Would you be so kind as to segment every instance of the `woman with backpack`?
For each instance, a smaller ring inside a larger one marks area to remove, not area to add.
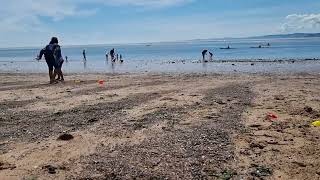
[[[44,54],[46,62],[48,66],[49,72],[50,84],[57,83],[57,82],[55,79],[56,75],[58,75],[58,80],[64,81],[64,79],[63,74],[61,69],[64,61],[61,54],[61,49],[59,45],[58,44],[58,40],[56,37],[52,37],[50,43],[45,48],[41,50],[39,55],[37,58],[37,60],[41,60],[41,59]]]

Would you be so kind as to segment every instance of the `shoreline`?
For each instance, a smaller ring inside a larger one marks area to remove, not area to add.
[[[233,60],[225,61],[217,61],[203,62],[199,60],[195,61],[179,60],[174,60],[162,62],[147,62],[141,61],[137,62],[131,61],[126,61],[123,63],[112,63],[104,61],[88,61],[84,63],[80,61],[71,61],[63,64],[63,71],[68,74],[84,73],[104,73],[108,74],[139,73],[216,73],[220,74],[237,73],[254,73],[252,74],[261,73],[275,73],[279,74],[288,73],[316,73],[320,72],[320,59],[314,59],[304,60],[298,59],[292,59],[288,60],[270,60],[272,61],[261,60],[231,61]],[[0,62],[0,73],[47,73],[47,67],[45,61],[38,62],[34,62],[17,63],[13,62],[5,63]]]
[[[278,63],[285,62],[289,62],[293,61],[302,62],[309,62],[316,61],[316,62],[320,61],[320,58],[318,57],[313,57],[311,58],[253,58],[233,59],[214,59],[211,61],[210,62],[224,63],[233,62],[259,62],[264,63],[264,62],[268,63],[273,62],[280,62]],[[30,62],[34,62],[37,60],[10,60],[0,60],[0,63],[7,63],[26,62],[24,63]],[[170,62],[172,61],[167,61],[163,59],[161,61],[160,59],[156,60],[152,59],[146,60],[139,59],[141,60],[134,59],[136,60],[127,60],[130,61],[160,61],[157,63],[165,63]],[[178,62],[184,61],[193,62],[203,61],[202,60],[192,59],[182,59],[180,60],[172,60]],[[82,62],[82,60],[68,60],[71,62]],[[102,60],[94,60],[94,62],[97,61],[106,61],[101,59]],[[42,60],[40,62],[44,61],[46,60]],[[175,59],[177,58],[172,58]]]

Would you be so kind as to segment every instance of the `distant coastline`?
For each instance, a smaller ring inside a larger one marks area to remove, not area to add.
[[[110,46],[116,46],[114,47],[125,45],[142,45],[151,46],[155,44],[170,43],[179,43],[203,41],[224,41],[228,40],[228,41],[232,40],[247,39],[272,39],[281,38],[285,39],[286,38],[290,39],[291,38],[295,38],[299,39],[300,38],[320,38],[320,33],[294,33],[290,34],[282,34],[266,35],[260,36],[240,37],[234,37],[214,38],[195,39],[183,40],[162,41],[156,42],[144,42],[128,43],[124,43],[104,44],[74,44],[72,45],[68,44],[64,45],[64,47],[73,48],[80,47],[78,48],[89,47]],[[42,48],[39,46],[32,46],[28,47],[0,47],[0,52],[1,50],[16,49],[36,49]]]
[[[320,37],[320,33],[295,33],[291,34],[284,34],[268,35],[262,36],[248,37],[251,38],[255,38],[253,39],[260,38],[309,38]]]

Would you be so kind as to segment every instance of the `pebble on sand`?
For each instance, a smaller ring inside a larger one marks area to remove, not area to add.
[[[71,134],[63,134],[59,136],[58,139],[58,140],[67,141],[68,141],[74,138]]]

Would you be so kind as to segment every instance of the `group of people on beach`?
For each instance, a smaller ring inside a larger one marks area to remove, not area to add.
[[[111,62],[113,62],[118,61],[123,62],[122,56],[121,54],[117,54],[116,55],[115,50],[114,48],[110,50],[111,51],[106,53],[106,58],[107,62],[109,59],[109,55],[111,59],[110,58]],[[87,61],[86,54],[86,50],[84,49],[82,53],[83,55],[83,61],[85,62]]]
[[[65,61],[62,56],[61,49],[57,37],[52,37],[48,45],[41,49],[39,54],[36,59],[40,61],[44,55],[49,70],[49,74],[50,84],[53,84],[64,81],[64,76],[62,70],[62,66],[64,62],[64,61],[68,62],[68,58],[69,57],[65,56]],[[106,60],[108,61],[110,55],[111,61],[111,62],[115,62],[118,61],[123,62],[122,56],[120,53],[120,55],[115,53],[115,49],[114,48],[109,51],[111,52],[106,53]],[[84,64],[87,60],[86,52],[85,48],[82,52]]]
[[[212,61],[213,59],[213,53],[209,51],[206,49],[202,51],[202,58],[203,62],[205,62]],[[269,43],[265,44],[267,45],[262,45],[260,44],[259,46],[255,47],[250,47],[253,48],[267,48],[271,47],[271,44]],[[229,44],[227,47],[219,48],[222,49],[228,50],[230,49],[234,49],[236,48],[231,48]],[[207,54],[209,54],[209,60],[206,59]]]
[[[123,61],[122,56],[121,54],[117,54],[116,55],[115,50],[114,48],[109,51],[111,52],[107,52],[106,55],[106,61],[110,60],[109,59],[109,55],[110,57],[111,62],[121,61],[120,62],[122,63]]]
[[[37,60],[41,60],[43,55],[44,55],[49,71],[50,84],[56,83],[60,81],[64,81],[64,78],[62,70],[62,66],[64,62],[64,60],[61,53],[61,49],[58,42],[58,38],[56,37],[52,37],[50,42],[46,47],[41,50],[39,56],[38,54]],[[106,60],[109,61],[109,56],[112,63],[116,62],[117,61],[123,62],[122,55],[120,54],[116,54],[114,47],[113,49],[106,53]],[[213,60],[213,53],[206,49],[202,51],[202,58],[203,62],[208,62]],[[83,53],[83,59],[85,63],[87,61],[86,54],[86,50],[83,50],[82,55]],[[222,49],[231,49],[229,45],[228,46],[228,47]],[[270,43],[269,43],[265,46],[270,47]],[[209,55],[209,59],[206,58],[208,53]],[[263,48],[260,44],[258,48]],[[67,62],[68,57],[66,56],[65,58]]]

